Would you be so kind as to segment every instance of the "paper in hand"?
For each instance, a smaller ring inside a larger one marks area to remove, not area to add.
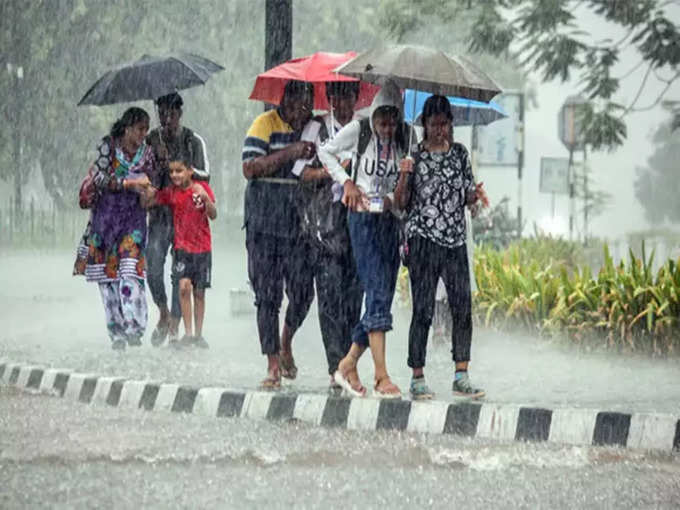
[[[306,125],[302,132],[300,139],[302,141],[307,141],[316,142],[320,128],[320,123],[316,121],[309,121]],[[295,176],[300,176],[305,166],[309,165],[314,159],[314,157],[309,159],[297,159],[292,171]]]

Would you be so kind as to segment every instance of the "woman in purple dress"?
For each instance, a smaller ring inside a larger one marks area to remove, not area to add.
[[[115,350],[124,350],[127,345],[139,346],[147,324],[147,307],[145,295],[145,281],[146,211],[140,202],[145,192],[150,186],[150,180],[156,170],[155,162],[151,148],[144,142],[149,128],[149,115],[142,108],[132,107],[125,111],[122,117],[113,124],[109,136],[105,137],[97,147],[96,172],[94,180],[98,195],[92,213],[85,275],[87,280],[98,283],[105,311],[108,332]]]

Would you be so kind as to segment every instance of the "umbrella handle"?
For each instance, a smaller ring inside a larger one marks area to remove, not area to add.
[[[154,108],[156,115],[160,123],[160,117],[159,108],[155,101],[152,103],[154,104]],[[162,130],[162,126],[159,125],[159,130],[158,128],[159,135],[159,139],[161,143],[161,144],[165,145],[164,141],[163,140]]]
[[[411,155],[412,150],[413,134],[414,130],[413,125],[415,122],[415,113],[416,105],[417,91],[414,90],[412,105],[413,106],[412,110],[414,118],[411,125],[409,127],[409,132],[408,155],[409,158],[413,159]]]

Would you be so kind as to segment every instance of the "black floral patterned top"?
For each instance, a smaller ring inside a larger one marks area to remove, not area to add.
[[[465,208],[467,192],[475,192],[476,185],[473,177],[468,150],[460,143],[453,143],[447,153],[428,152],[420,143],[412,180],[411,195],[407,209],[406,236],[411,237],[418,235],[442,246],[451,248],[464,245],[466,239]]]

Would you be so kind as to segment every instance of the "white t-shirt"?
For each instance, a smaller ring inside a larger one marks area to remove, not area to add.
[[[317,120],[311,119],[302,131],[300,139],[304,141],[313,141],[317,148],[317,153],[322,144],[320,136],[321,126]],[[328,139],[324,143],[334,138],[343,126],[334,118],[329,114],[323,115],[322,119],[325,124],[328,135]],[[293,168],[293,172],[297,177],[301,176],[304,167],[311,164],[315,158],[304,160],[297,160]],[[338,201],[342,198],[343,188],[342,184],[334,180],[332,187],[333,201]],[[352,157],[352,152],[348,150],[339,153],[339,158],[341,162]]]

